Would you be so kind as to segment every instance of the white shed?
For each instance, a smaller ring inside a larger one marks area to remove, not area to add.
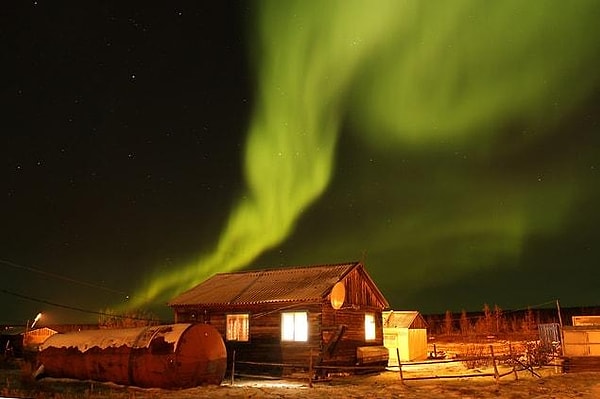
[[[563,329],[564,342],[563,343],[563,353],[565,357],[600,357],[600,316],[572,316],[572,322],[573,326],[565,326]]]
[[[389,355],[388,366],[397,366],[398,364],[396,348],[399,348],[400,358],[401,361],[415,361],[427,359],[427,323],[421,314],[417,311],[392,311],[382,312],[383,322],[384,346],[389,350]]]

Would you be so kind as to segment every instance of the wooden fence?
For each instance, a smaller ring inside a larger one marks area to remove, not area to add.
[[[542,378],[527,361],[523,361],[523,353],[513,353],[512,346],[509,345],[509,354],[495,355],[493,344],[489,346],[489,354],[478,356],[472,356],[446,360],[430,360],[418,362],[401,362],[398,349],[396,353],[399,366],[386,367],[385,369],[398,372],[400,383],[413,380],[470,378],[479,377],[493,377],[497,383],[501,378],[512,375],[516,381],[519,377],[518,372],[525,371],[536,377]],[[234,352],[232,357],[231,378],[231,385],[235,382],[235,376],[269,378],[264,376],[236,374],[236,364],[256,367],[265,369],[275,367],[302,370],[302,372],[293,376],[286,376],[281,378],[307,381],[309,388],[314,385],[316,373],[324,371],[357,373],[376,372],[384,370],[381,366],[333,366],[315,365],[312,352],[307,364],[274,363],[242,361],[236,361]],[[407,375],[406,371],[415,366],[452,363],[453,362],[467,363],[476,361],[489,363],[493,372],[486,372],[413,376]],[[509,366],[508,371],[500,372],[498,366],[501,363]],[[546,366],[555,367],[560,365],[552,363]]]
[[[477,377],[493,377],[497,382],[502,378],[506,376],[513,375],[515,380],[518,380],[518,372],[523,371],[527,371],[539,378],[541,377],[533,368],[532,366],[520,360],[519,355],[513,352],[511,345],[509,348],[509,354],[498,356],[494,353],[494,349],[493,345],[489,345],[489,355],[464,357],[448,360],[428,361],[404,363],[400,362],[400,355],[398,349],[396,352],[397,359],[399,365],[394,367],[399,372],[399,380],[402,382],[412,380],[445,379],[470,378]],[[457,374],[427,375],[423,376],[404,376],[404,369],[411,366],[426,365],[455,362],[467,363],[478,361],[489,361],[492,365],[493,372],[485,373],[481,372],[465,374]],[[498,364],[500,361],[510,364],[510,369],[503,373],[499,373]]]

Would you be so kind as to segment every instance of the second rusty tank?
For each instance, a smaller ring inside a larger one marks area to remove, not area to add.
[[[62,334],[56,334],[47,339],[41,346],[38,358],[44,376],[113,382],[118,384],[145,387],[172,388],[185,388],[208,384],[220,384],[224,377],[227,364],[226,349],[222,338],[215,328],[206,324],[186,324],[182,323],[138,328],[89,330]]]

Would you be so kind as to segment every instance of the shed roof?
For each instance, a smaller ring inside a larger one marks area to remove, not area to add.
[[[354,269],[359,268],[373,287],[374,291],[381,297],[383,303],[387,303],[382,295],[364,269],[360,262],[346,263],[258,270],[216,274],[198,285],[174,298],[168,306],[205,305],[236,305],[307,301],[321,300],[327,296],[335,284],[340,281]]]
[[[52,333],[53,334],[59,332],[49,327],[43,327],[31,329],[24,327],[7,327],[1,330],[0,331],[0,335],[6,336],[21,335],[27,334],[32,335],[48,333]]]
[[[383,312],[383,327],[404,328],[426,328],[427,324],[420,312],[416,311],[397,311],[393,310],[391,311]]]

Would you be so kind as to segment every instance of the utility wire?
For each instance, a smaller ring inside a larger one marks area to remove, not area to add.
[[[503,311],[501,312],[504,314],[508,314],[516,312],[518,312],[535,308],[539,308],[538,309],[551,304],[556,305],[556,299],[552,299],[554,300],[549,300],[549,301],[534,305],[529,305],[525,307]]]
[[[8,266],[18,269],[24,270],[42,275],[53,278],[88,287],[102,290],[123,295],[128,298],[129,296],[124,292],[100,285],[85,281],[75,279],[65,276],[41,270],[33,267],[20,265],[10,261],[6,260],[0,259],[0,263],[2,263]]]
[[[122,315],[99,311],[96,311],[58,303],[25,295],[17,293],[4,289],[0,289],[0,292],[20,298],[61,308],[80,312],[85,313],[98,315],[119,318],[124,319],[128,319],[146,321],[155,321],[157,320],[146,318],[126,315]]]

